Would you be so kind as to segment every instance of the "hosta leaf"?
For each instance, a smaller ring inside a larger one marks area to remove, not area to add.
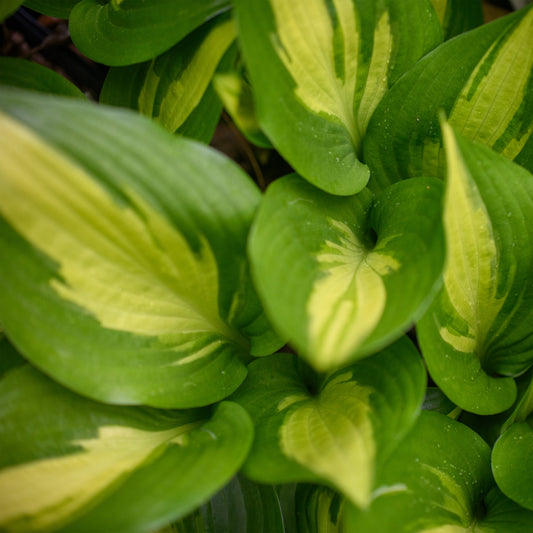
[[[68,18],[72,9],[80,0],[24,0],[23,5],[36,11],[53,17],[64,18]]]
[[[533,176],[527,171],[487,148],[456,137],[449,125],[443,124],[448,165],[448,172],[445,198],[444,221],[447,240],[447,264],[444,274],[444,286],[418,326],[419,341],[431,375],[446,395],[460,407],[478,414],[495,414],[512,406],[516,396],[516,386],[512,377],[523,373],[533,362],[533,249],[530,244],[533,239]]]
[[[387,184],[412,176],[443,176],[445,169],[438,115],[440,110],[445,110],[451,125],[463,135],[490,147],[533,171],[533,6],[457,37],[445,43],[426,56],[401,79],[385,96],[372,117],[365,140],[365,160],[372,170],[372,188],[384,188]]]
[[[456,419],[456,414],[459,414],[457,406],[446,397],[438,387],[427,387],[426,394],[422,408],[425,410],[436,411]]]
[[[192,2],[185,0],[161,0],[148,2],[144,0],[81,0],[70,12],[69,26],[73,41],[80,51],[95,61],[114,66],[130,65],[151,59],[167,50],[207,20],[228,7],[228,0],[196,0]]]
[[[403,333],[431,296],[434,285],[443,270],[444,248],[440,217],[441,188],[438,180],[407,180],[388,190],[375,200],[367,189],[352,197],[335,197],[320,191],[293,174],[271,184],[261,206],[250,236],[249,248],[256,285],[266,309],[278,330],[289,339],[316,369],[327,370],[376,351]]]
[[[181,521],[157,533],[285,533],[284,522],[281,512],[280,503],[276,492],[273,486],[255,484],[243,476],[237,476],[208,502]]]
[[[445,40],[483,24],[483,9],[481,0],[469,0],[465,2],[462,0],[432,0],[432,4],[435,9],[443,27]]]
[[[23,0],[2,0],[0,7],[0,21],[2,21],[10,15],[17,10],[17,9],[23,2]]]
[[[0,377],[6,372],[12,368],[27,363],[14,348],[5,336],[3,332],[0,331]]]
[[[297,526],[298,533],[342,533],[344,531],[342,520],[344,504],[344,498],[334,491],[328,488],[323,486],[304,484],[299,484],[296,488],[294,497]]]
[[[523,533],[531,529],[533,514],[518,507],[493,488],[490,467],[490,450],[487,444],[473,431],[441,414],[432,412],[423,412],[414,428],[399,446],[384,466],[378,488],[374,491],[372,502],[367,510],[361,510],[347,503],[344,521],[346,532],[367,531],[374,533],[468,533],[473,531],[481,533]]]
[[[100,102],[113,105],[128,107],[155,119],[172,132],[177,132],[206,142],[210,140],[219,118],[222,106],[209,83],[218,67],[231,67],[236,55],[234,46],[228,51],[235,38],[233,22],[225,14],[205,24],[163,54],[147,62],[123,67],[112,67],[107,75],[100,97]]]
[[[348,195],[358,192],[366,185],[369,175],[368,167],[361,163],[362,139],[372,112],[389,86],[422,56],[442,41],[442,33],[438,19],[428,0],[380,0],[376,2],[349,0],[301,0],[288,2],[284,0],[237,0],[235,4],[240,37],[256,100],[260,124],[273,144],[298,172],[314,185],[334,194]]]
[[[325,483],[340,490],[354,503],[363,507],[368,504],[376,473],[386,458],[409,429],[418,415],[424,392],[425,380],[424,370],[416,350],[407,338],[403,338],[379,354],[338,371],[326,379],[315,394],[310,393],[298,370],[296,357],[285,354],[278,354],[255,361],[250,365],[248,378],[232,398],[249,412],[254,422],[256,436],[253,447],[244,466],[244,473],[260,483],[282,483],[298,481]]]
[[[0,85],[6,85],[66,96],[84,97],[83,93],[74,85],[56,72],[41,65],[30,61],[7,57],[0,57]]]
[[[213,85],[218,95],[222,101],[225,109],[231,117],[234,123],[248,140],[259,147],[268,148],[272,148],[271,143],[261,130],[256,114],[254,99],[251,88],[248,82],[242,75],[237,72],[224,73],[216,74],[213,80]]]
[[[524,389],[519,391],[520,397],[507,419],[501,426],[501,434],[493,447],[492,460],[493,473],[497,484],[505,495],[526,508],[533,510],[533,475],[531,474],[533,466],[532,460],[533,456],[533,381],[532,374],[530,370],[518,384]]]
[[[192,407],[212,403],[230,394],[244,378],[246,371],[243,361],[251,353],[270,353],[279,343],[270,331],[249,280],[245,248],[248,228],[260,197],[258,189],[238,168],[210,149],[168,133],[149,120],[130,112],[85,103],[6,89],[1,91],[1,133],[12,140],[0,146],[3,164],[0,173],[0,247],[9,260],[0,263],[0,322],[19,351],[57,380],[90,397],[113,403],[142,403],[160,407]]]
[[[241,407],[233,403],[223,402],[214,409],[201,409],[182,411],[159,411],[148,408],[107,406],[81,397],[65,389],[26,364],[7,373],[0,382],[0,494],[0,527],[6,532],[70,531],[78,533],[99,531],[128,532],[145,531],[179,518],[207,499],[230,479],[245,458],[252,439],[252,428],[249,418]]]
[[[533,512],[533,416],[530,416],[526,421],[514,424],[496,441],[492,454],[492,466],[494,477],[499,488],[505,495]]]

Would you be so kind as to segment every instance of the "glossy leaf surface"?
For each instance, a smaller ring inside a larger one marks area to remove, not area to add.
[[[379,354],[338,371],[327,378],[315,394],[310,393],[298,369],[295,357],[285,354],[277,354],[254,362],[250,365],[248,378],[232,398],[248,411],[254,423],[256,436],[252,450],[244,466],[245,474],[261,483],[284,483],[298,481],[321,482],[338,489],[357,505],[364,507],[369,503],[376,473],[386,458],[413,424],[419,412],[425,388],[425,373],[417,352],[407,338],[403,338]]]
[[[352,197],[334,197],[315,188],[294,174],[271,184],[261,205],[250,236],[249,249],[256,286],[274,325],[317,370],[328,370],[374,352],[401,335],[429,301],[442,270],[444,258],[444,248],[440,216],[441,188],[438,180],[409,180],[390,188],[376,200],[368,190]]]
[[[224,402],[214,410],[162,411],[146,408],[108,406],[85,399],[65,389],[26,364],[5,374],[0,383],[0,429],[2,452],[0,462],[0,523],[4,532],[30,532],[54,530],[84,532],[105,531],[124,532],[145,531],[154,525],[167,523],[185,514],[209,497],[232,477],[245,457],[252,439],[252,426],[244,410],[234,403]]]
[[[508,497],[533,512],[533,416],[530,416],[525,422],[517,423],[513,425],[499,438],[494,447],[492,455],[492,466],[495,479],[501,491]]]
[[[228,0],[196,0],[192,3],[187,0],[160,0],[148,2],[144,0],[82,0],[72,8],[69,21],[69,27],[74,44],[81,52],[95,61],[114,66],[128,65],[148,60],[163,53],[207,20],[228,7]]]
[[[56,72],[39,64],[26,60],[8,57],[0,57],[0,85],[5,85],[65,96],[84,97],[83,93],[73,84]]]
[[[172,132],[177,132],[209,143],[220,116],[221,106],[210,84],[213,77],[218,68],[231,67],[236,55],[235,47],[228,51],[235,38],[234,26],[228,16],[223,15],[205,24],[163,54],[147,62],[123,67],[112,67],[107,75],[100,97],[100,102],[117,106],[128,107],[156,120]]]
[[[357,193],[366,185],[369,175],[368,168],[361,161],[363,137],[370,117],[381,98],[391,84],[423,55],[436,46],[443,39],[440,24],[428,0],[382,0],[375,2],[347,0],[300,0],[288,2],[284,0],[237,0],[235,4],[239,34],[256,99],[258,116],[262,128],[274,145],[299,174],[315,185],[333,194],[346,195]]]
[[[444,176],[445,158],[442,147],[438,113],[444,110],[452,126],[465,137],[482,143],[531,170],[533,165],[533,7],[502,18],[450,40],[426,56],[403,77],[384,97],[373,116],[365,140],[365,161],[372,170],[372,188],[380,189],[395,181],[415,176]]]
[[[469,411],[480,414],[495,414],[512,406],[516,396],[516,386],[512,377],[523,373],[533,362],[533,279],[532,274],[533,264],[533,174],[486,148],[455,136],[450,126],[444,125],[448,170],[445,198],[444,219],[447,242],[447,264],[444,274],[444,286],[418,326],[419,341],[431,375],[442,390],[454,403]]]
[[[159,407],[192,407],[208,404],[228,396],[241,382],[247,372],[243,363],[252,353],[270,353],[278,344],[267,323],[249,280],[245,246],[249,226],[260,196],[258,190],[238,168],[214,151],[173,135],[137,114],[85,103],[4,89],[1,96],[2,134],[11,138],[16,150],[3,144],[0,200],[2,252],[10,256],[10,262],[2,262],[0,320],[7,334],[22,354],[61,382],[86,395],[111,403],[144,403]]]
[[[481,533],[525,533],[533,523],[533,514],[511,502],[494,488],[490,470],[490,449],[478,435],[465,426],[439,413],[423,412],[414,428],[396,450],[384,467],[371,503],[367,510],[361,510],[348,504],[346,508],[344,532],[371,531],[375,533],[468,533],[473,531]]]

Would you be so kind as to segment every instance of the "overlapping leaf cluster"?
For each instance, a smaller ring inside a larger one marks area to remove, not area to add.
[[[524,532],[533,529],[533,34],[533,6],[481,26],[481,3],[439,0],[257,0],[252,1],[28,0],[26,6],[68,19],[74,43],[89,57],[111,66],[98,105],[83,101],[83,94],[49,70],[22,61],[0,58],[0,250],[0,530],[11,532],[360,532]],[[233,162],[196,141],[209,142],[223,106],[250,142],[282,154],[296,172],[273,181],[264,194]],[[21,3],[11,1],[0,15],[5,16]]]

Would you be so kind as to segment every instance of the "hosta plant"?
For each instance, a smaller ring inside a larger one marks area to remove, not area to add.
[[[0,530],[8,532],[363,533],[523,533],[533,528],[533,6],[482,25],[481,3],[446,0],[306,0],[162,1],[27,0],[28,7],[68,19],[73,41],[85,55],[110,67],[98,103],[88,101],[79,90],[52,70],[21,60],[0,57]],[[228,158],[208,146],[223,108],[263,158],[278,152],[293,171],[279,173],[265,191]],[[11,13],[21,2],[9,2],[0,14]]]

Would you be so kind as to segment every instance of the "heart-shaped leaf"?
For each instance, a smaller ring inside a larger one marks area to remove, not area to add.
[[[335,197],[317,189],[293,174],[271,184],[260,208],[250,236],[249,249],[256,286],[274,325],[317,370],[328,370],[374,352],[401,335],[430,300],[443,267],[444,247],[441,225],[441,187],[438,180],[406,180],[389,189],[376,200],[367,189],[353,197]]]
[[[481,0],[469,0],[467,3],[462,0],[432,0],[432,4],[435,9],[443,27],[445,41],[446,40],[483,24],[483,8]]]
[[[418,62],[384,97],[375,112],[369,125],[364,146],[364,160],[372,170],[371,188],[379,189],[404,178],[415,176],[444,176],[445,168],[438,114],[441,110],[445,111],[452,126],[464,136],[489,146],[533,171],[533,6],[492,22],[448,41]]]
[[[483,533],[523,533],[533,526],[533,513],[521,508],[503,496],[493,485],[490,468],[490,448],[475,432],[439,413],[424,411],[413,429],[402,442],[385,465],[368,509],[362,510],[348,503],[345,507],[344,524],[346,532],[367,531],[374,533],[445,533],[468,533],[472,531]]]
[[[326,379],[315,395],[309,391],[298,370],[296,357],[285,354],[277,354],[254,362],[250,365],[248,378],[232,398],[249,412],[254,422],[256,436],[253,447],[244,466],[244,473],[260,483],[284,483],[298,481],[321,482],[341,490],[352,502],[364,508],[368,504],[374,485],[374,478],[386,458],[413,424],[420,410],[425,388],[425,374],[419,355],[410,341],[405,337],[380,353],[337,372]]]
[[[39,64],[30,61],[8,57],[0,57],[0,85],[5,85],[65,96],[84,97],[83,93],[74,85],[65,78],[54,71]]]
[[[148,408],[107,406],[81,397],[65,389],[26,364],[10,371],[0,380],[0,439],[2,452],[0,456],[0,525],[3,531],[32,532],[56,530],[84,533],[103,531],[131,533],[164,525],[186,514],[207,499],[232,477],[245,458],[252,440],[252,425],[245,411],[233,402],[223,402],[213,409],[200,409],[184,411],[160,411]]]
[[[256,187],[235,165],[208,148],[172,135],[149,120],[134,113],[69,99],[64,100],[5,88],[1,93],[1,132],[13,142],[0,144],[2,164],[0,172],[0,244],[3,254],[11,259],[0,263],[0,322],[18,350],[40,368],[82,394],[111,403],[142,403],[159,407],[196,407],[226,398],[242,381],[247,371],[243,363],[251,353],[268,354],[279,346],[264,317],[249,278],[245,247],[248,229],[261,195]]]
[[[256,100],[260,124],[273,144],[297,171],[311,183],[333,194],[347,195],[357,193],[367,184],[369,170],[360,160],[362,153],[362,139],[372,112],[389,86],[422,56],[442,41],[442,32],[438,19],[428,0],[381,0],[374,2],[355,0],[290,0],[236,0],[235,4],[240,37]]]
[[[112,105],[128,107],[155,119],[172,132],[177,132],[186,136],[209,142],[219,119],[222,106],[210,84],[216,69],[232,68],[236,54],[236,48],[231,46],[235,38],[234,25],[228,15],[224,14],[205,24],[163,54],[150,61],[129,66],[111,68],[106,78],[100,97],[100,102]]]
[[[188,0],[155,0],[148,2],[144,0],[82,0],[72,8],[69,20],[69,28],[74,43],[81,52],[95,61],[114,66],[122,66],[145,61],[163,53],[210,18],[228,8],[229,0],[196,0],[192,3]]]
[[[238,475],[209,501],[183,520],[156,533],[285,533],[284,520],[276,491],[272,486],[253,483],[244,476]]]
[[[516,398],[516,384],[510,376],[521,375],[533,362],[533,280],[533,175],[504,157],[487,148],[455,136],[450,126],[443,124],[448,168],[444,214],[444,221],[447,240],[447,264],[444,274],[444,286],[418,326],[419,341],[431,375],[442,390],[454,403],[469,411],[480,414],[494,414],[509,408]]]

